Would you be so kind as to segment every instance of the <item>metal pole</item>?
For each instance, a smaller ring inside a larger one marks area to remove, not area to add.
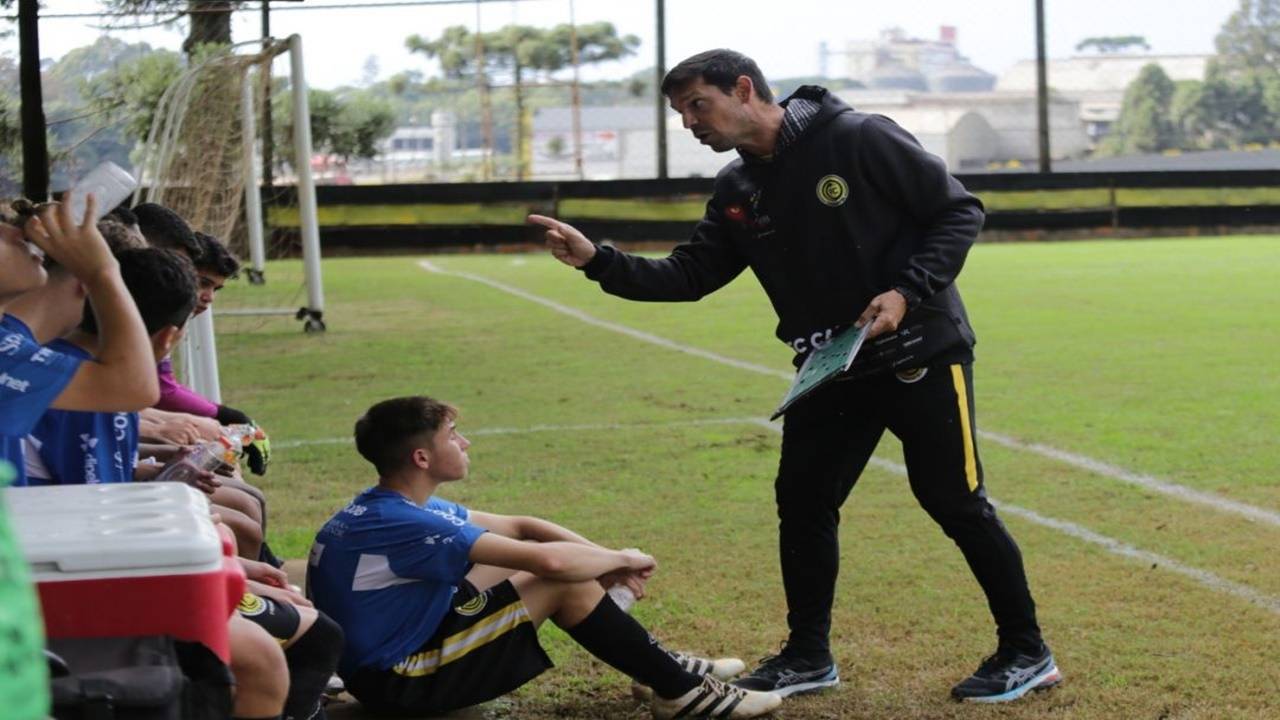
[[[244,160],[244,183],[245,217],[251,266],[247,273],[250,284],[264,284],[265,257],[261,200],[254,158],[254,149],[256,132],[254,106],[253,79],[251,73],[246,70],[242,79],[242,106],[241,110],[242,132],[242,149]]]
[[[1045,32],[1044,0],[1035,0],[1036,18],[1037,76],[1037,102],[1039,153],[1039,171],[1043,173],[1052,172],[1050,152],[1050,133],[1048,103],[1047,62]]]
[[[569,0],[570,22],[570,51],[573,70],[573,77],[571,89],[572,127],[574,142],[574,162],[576,174],[579,180],[584,179],[584,174],[582,150],[580,86],[579,82],[579,59],[574,4],[573,0]]]
[[[187,336],[189,340],[184,357],[190,372],[189,379],[193,390],[215,403],[221,404],[220,383],[213,318],[213,307],[189,320],[191,327]]]
[[[493,135],[492,111],[488,80],[485,68],[483,41],[481,35],[481,0],[476,0],[475,60],[477,80],[479,88],[482,108],[483,159],[482,166],[482,179],[486,181],[491,180],[492,170]]]
[[[38,31],[39,0],[20,0],[18,17],[20,49],[21,121],[23,157],[23,181],[24,195],[30,200],[40,202],[47,199],[49,187],[49,162],[40,70]]]
[[[305,276],[308,295],[308,306],[299,311],[299,319],[307,318],[307,331],[320,331],[325,330],[322,317],[324,303],[320,262],[321,258],[317,212],[316,193],[310,165],[312,150],[308,90],[304,72],[301,36],[294,34],[289,37],[294,134],[294,155],[296,159],[297,185]]]
[[[274,144],[271,93],[272,80],[271,61],[267,61],[262,67],[261,73],[262,95],[262,124],[263,131],[262,146],[262,176],[263,186],[272,197],[274,180],[273,172],[274,152]],[[270,0],[263,0],[261,11],[261,28],[262,44],[264,52],[268,49],[271,35],[270,22]]]
[[[666,126],[666,111],[665,98],[661,90],[661,85],[666,73],[665,60],[665,0],[656,0],[656,64],[655,73],[657,164],[657,178],[662,179],[667,179],[669,175],[668,148]]]

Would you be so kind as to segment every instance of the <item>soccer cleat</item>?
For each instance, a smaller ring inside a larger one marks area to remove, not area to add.
[[[674,651],[667,652],[680,664],[681,668],[688,672],[699,675],[711,675],[718,679],[727,681],[742,672],[745,668],[745,663],[737,658],[727,658],[709,659]]]
[[[760,666],[747,676],[734,681],[735,686],[753,691],[772,692],[784,697],[798,693],[809,692],[838,685],[839,677],[835,662],[829,659],[824,662],[813,662],[805,659],[787,655],[785,651],[781,654],[763,658]]]
[[[710,675],[704,675],[701,684],[677,698],[667,699],[655,695],[651,701],[651,712],[655,720],[667,720],[673,718],[752,718],[767,714],[782,704],[782,697],[776,693],[745,690],[728,684]]]
[[[957,700],[972,702],[997,703],[1015,700],[1033,690],[1046,690],[1060,683],[1063,677],[1046,645],[1039,654],[1031,655],[1003,649],[985,659],[975,673],[953,687],[951,691],[952,697]]]
[[[699,675],[710,675],[720,680],[727,681],[743,671],[746,663],[737,658],[728,658],[708,659],[676,651],[667,650],[668,654],[687,672]],[[636,700],[643,702],[648,701],[652,695],[652,689],[640,683],[633,681],[631,689],[632,695]]]

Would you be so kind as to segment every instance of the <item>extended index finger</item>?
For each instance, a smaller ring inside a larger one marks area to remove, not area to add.
[[[526,217],[528,222],[540,225],[551,230],[560,230],[565,224],[554,218],[537,214],[530,214]]]

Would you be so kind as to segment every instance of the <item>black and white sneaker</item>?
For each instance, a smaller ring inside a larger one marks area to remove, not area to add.
[[[711,675],[704,675],[701,683],[678,698],[666,699],[656,695],[652,698],[650,709],[655,720],[670,720],[674,718],[721,718],[738,720],[766,715],[782,704],[782,699],[777,693],[749,691],[727,684]]]
[[[719,658],[713,659],[701,657],[677,651],[669,650],[667,652],[680,666],[684,671],[701,676],[709,675],[723,681],[727,681],[739,674],[745,669],[745,663],[737,658]],[[631,689],[632,697],[641,702],[648,702],[653,694],[652,689],[640,683],[633,680]]]
[[[985,659],[974,674],[953,687],[950,693],[954,699],[971,702],[996,703],[1013,701],[1033,690],[1046,690],[1062,682],[1063,678],[1048,647],[1044,646],[1039,654],[1025,654],[1009,649],[1002,649]]]
[[[785,697],[793,694],[813,691],[838,685],[839,677],[835,662],[829,659],[817,662],[789,655],[785,652],[764,658],[759,666],[750,674],[733,682],[735,686],[753,691],[772,692]]]

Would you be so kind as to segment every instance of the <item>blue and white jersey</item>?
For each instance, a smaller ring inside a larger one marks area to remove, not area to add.
[[[27,485],[119,483],[132,481],[138,453],[138,414],[129,412],[86,412],[49,409],[40,419],[26,441]],[[89,352],[72,343],[59,339],[46,346],[57,352],[87,360],[92,358]]]
[[[8,460],[17,471],[17,478],[13,485],[25,485],[25,478],[22,442],[44,413],[75,375],[82,361],[79,357],[69,356],[39,345],[28,327],[14,316],[6,315],[0,318],[0,459]]]
[[[405,659],[434,633],[450,606],[452,596],[473,565],[468,558],[472,545],[486,530],[469,522],[469,512],[465,507],[433,497],[422,507],[399,493],[374,486],[361,493],[348,506],[334,515],[318,533],[310,554],[307,577],[309,594],[315,605],[343,628],[347,640],[338,671],[346,676],[360,668],[388,669]]]

